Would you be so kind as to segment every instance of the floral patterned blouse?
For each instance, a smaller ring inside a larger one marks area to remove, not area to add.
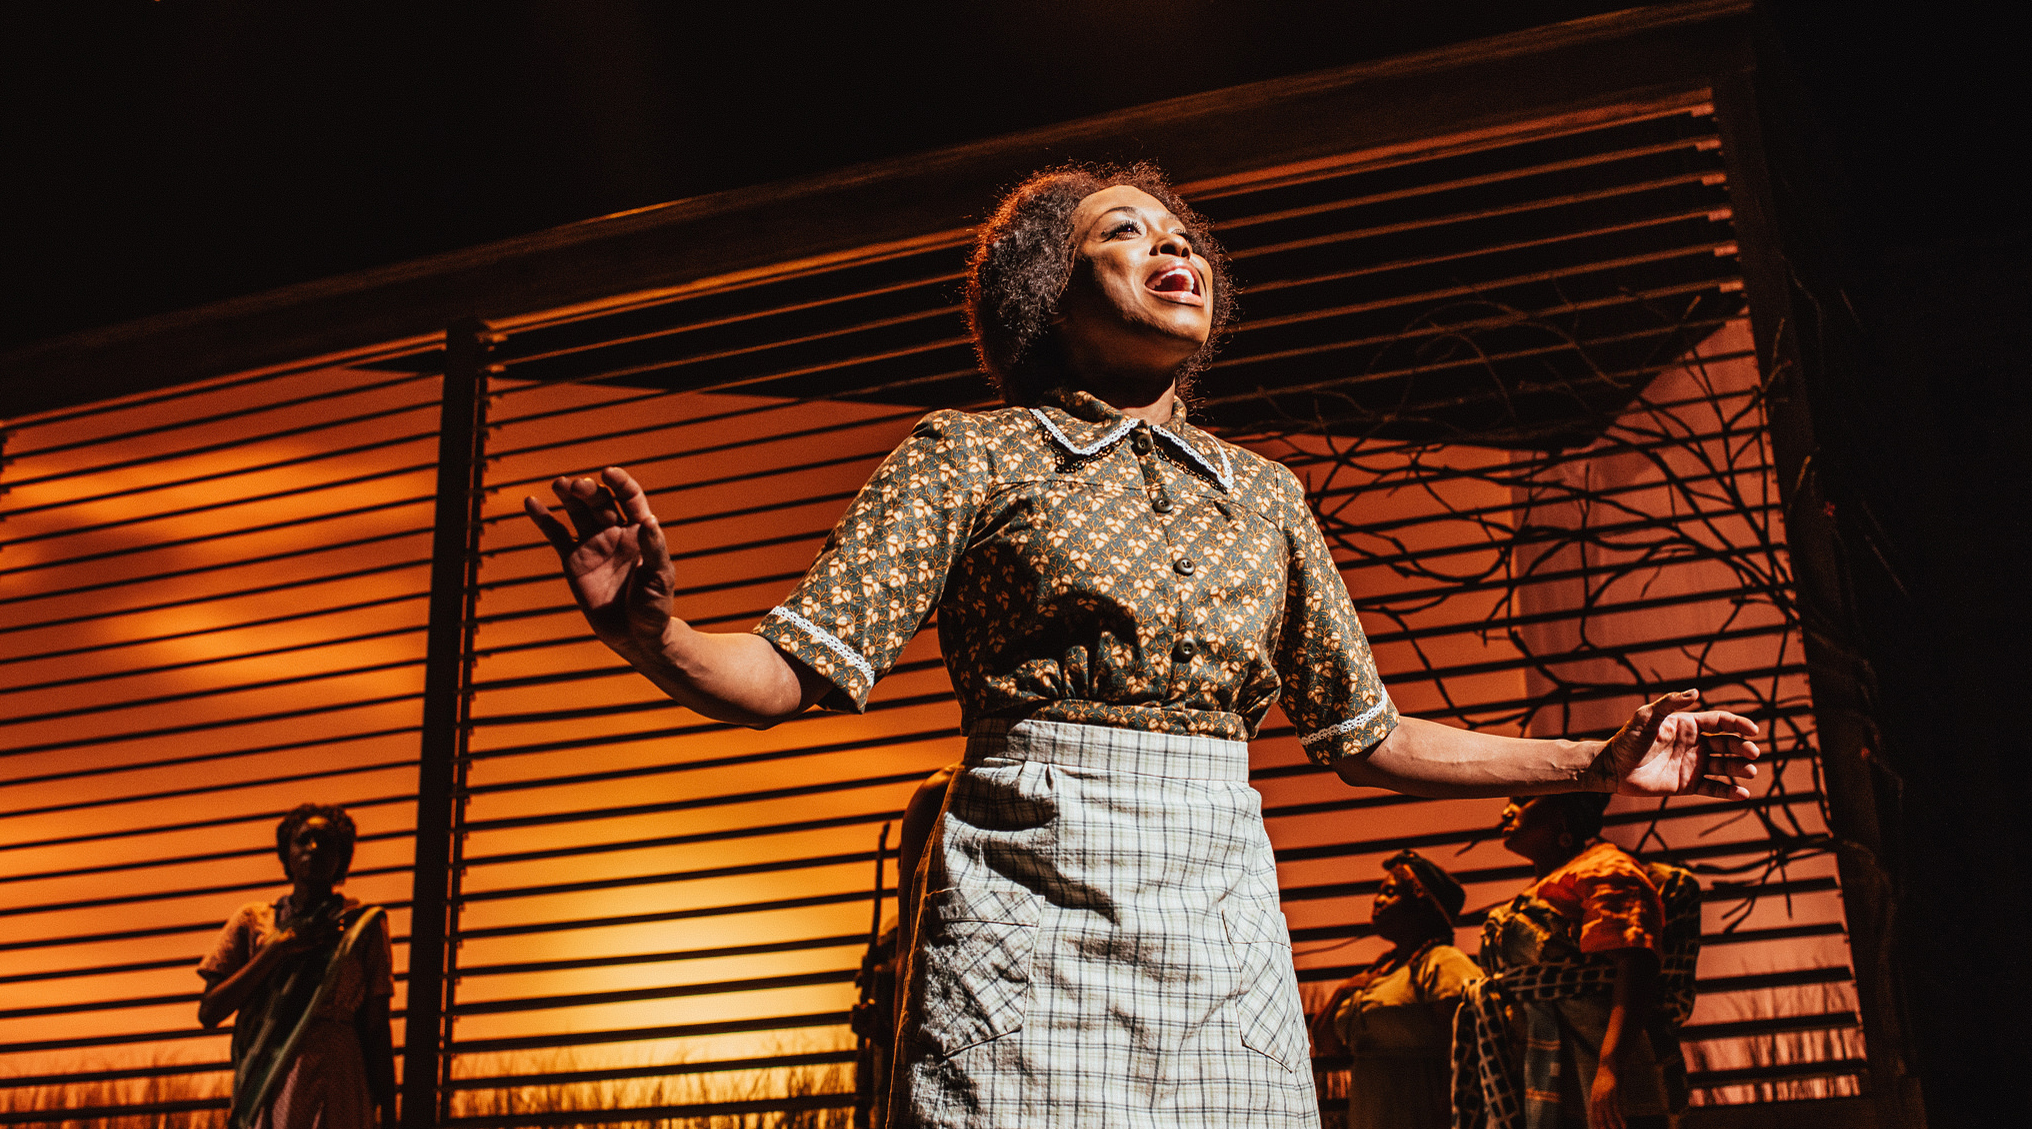
[[[1377,675],[1363,630],[1295,476],[1281,464],[1219,440],[1187,423],[1179,401],[1165,427],[1130,419],[1086,392],[1058,392],[1042,406],[977,413],[935,411],[882,463],[839,522],[803,582],[754,629],[832,683],[822,707],[860,712],[873,685],[933,612],[966,729],[984,717],[1019,717],[1243,740],[1254,734],[1271,702],[1279,699],[1312,759],[1324,763],[1374,747],[1394,728],[1398,717]]]

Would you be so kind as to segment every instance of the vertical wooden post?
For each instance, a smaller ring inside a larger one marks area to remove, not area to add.
[[[442,1083],[449,1032],[458,874],[454,864],[463,779],[481,514],[490,328],[474,318],[448,327],[442,393],[416,825],[402,1087],[401,1129],[429,1129],[440,1122],[446,1106]]]
[[[1875,764],[1874,678],[1858,647],[1860,632],[1832,513],[1815,465],[1818,442],[1809,406],[1801,346],[1802,310],[1795,300],[1793,271],[1781,244],[1751,69],[1718,76],[1713,91],[1759,364],[1769,389],[1766,408],[1816,719],[1821,768],[1843,893],[1859,1012],[1864,1029],[1872,1095],[1879,1129],[1924,1129],[1925,1117],[1894,972],[1896,810],[1882,793]]]

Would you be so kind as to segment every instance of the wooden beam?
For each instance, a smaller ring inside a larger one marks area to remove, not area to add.
[[[1767,418],[1812,695],[1829,821],[1842,889],[1855,984],[1870,1069],[1870,1116],[1882,1129],[1924,1129],[1926,1118],[1894,968],[1895,848],[1900,831],[1877,781],[1874,677],[1867,660],[1843,548],[1814,458],[1819,454],[1800,332],[1811,321],[1801,310],[1780,233],[1752,69],[1717,77],[1714,92],[1758,360],[1770,391]]]
[[[442,397],[417,795],[403,1054],[401,1129],[433,1129],[446,1115],[447,1044],[456,978],[453,974],[463,835],[461,828],[472,677],[487,428],[489,353],[495,336],[485,323],[470,319],[447,328],[445,343],[447,361]]]

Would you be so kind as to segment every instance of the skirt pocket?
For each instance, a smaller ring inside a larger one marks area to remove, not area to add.
[[[914,976],[922,1035],[940,1055],[949,1056],[973,1046],[1020,1030],[1030,995],[1031,956],[1037,930],[1038,898],[1027,891],[973,892],[949,888],[928,892],[921,908],[922,938]]]
[[[1222,903],[1222,920],[1237,962],[1239,982],[1234,1002],[1242,1045],[1275,1061],[1287,1071],[1309,1066],[1309,1049],[1297,987],[1288,931],[1280,912],[1248,897],[1233,897]]]

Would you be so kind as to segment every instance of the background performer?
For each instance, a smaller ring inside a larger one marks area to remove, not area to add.
[[[395,1127],[394,1078],[388,1011],[393,988],[390,945],[385,912],[334,892],[348,872],[356,837],[354,822],[340,807],[303,804],[288,813],[276,828],[276,845],[293,890],[271,902],[250,902],[235,911],[197,972],[208,983],[197,1012],[202,1025],[212,1027],[237,1011],[232,1038],[234,1081],[231,1125],[236,1129],[367,1129]]]
[[[1638,860],[1615,844],[1597,839],[1608,797],[1598,792],[1514,798],[1501,815],[1505,848],[1531,861],[1537,880],[1485,921],[1480,957],[1489,979],[1470,985],[1456,1034],[1456,1113],[1461,1129],[1548,1129],[1585,1126],[1598,1129],[1663,1129],[1688,1099],[1684,1063],[1674,1027],[1691,1015],[1700,930],[1698,882],[1688,870]]]
[[[1465,901],[1465,890],[1445,870],[1409,849],[1385,861],[1386,877],[1376,893],[1371,918],[1373,929],[1393,947],[1338,986],[1312,1024],[1316,1054],[1350,1056],[1347,1129],[1444,1129],[1451,1124],[1452,1042],[1455,1015],[1467,984],[1483,975],[1473,959],[1453,945],[1454,921]]]

